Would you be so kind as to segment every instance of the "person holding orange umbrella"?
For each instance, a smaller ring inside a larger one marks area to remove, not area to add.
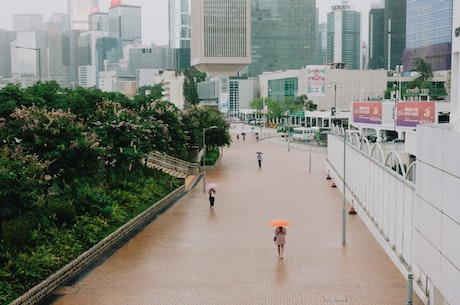
[[[270,222],[270,225],[275,226],[276,226],[275,233],[274,231],[275,236],[274,239],[275,243],[277,246],[278,254],[278,258],[283,259],[285,241],[286,241],[285,237],[287,234],[287,229],[285,228],[289,223],[288,221],[284,220],[274,220]]]

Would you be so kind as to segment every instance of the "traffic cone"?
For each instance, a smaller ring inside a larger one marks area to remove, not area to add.
[[[331,175],[330,177],[329,170],[326,178],[326,180],[331,180]]]
[[[333,183],[332,181],[331,188],[336,188],[337,187],[334,181]]]
[[[354,202],[352,198],[352,202],[349,212],[350,215],[354,215],[357,214],[357,213],[354,207]]]

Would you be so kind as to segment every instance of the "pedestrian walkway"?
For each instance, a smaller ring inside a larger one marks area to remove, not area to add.
[[[138,305],[143,304],[188,305],[295,305],[299,304],[324,305],[343,304],[364,305],[396,305],[407,304],[407,282],[383,251],[357,215],[347,215],[347,244],[342,247],[342,196],[326,179],[325,166],[326,148],[313,147],[310,151],[308,146],[291,145],[288,152],[287,142],[277,139],[253,140],[248,136],[245,142],[235,140],[230,148],[224,148],[220,162],[216,168],[207,171],[206,181],[218,184],[214,211],[210,210],[208,198],[200,184],[103,263],[74,285],[60,289],[62,296],[56,300],[55,305]],[[273,237],[275,228],[269,226],[269,220],[281,218],[290,220],[287,232],[284,260],[278,259]],[[259,170],[256,151],[263,152],[263,163]],[[423,304],[414,293],[413,305]]]

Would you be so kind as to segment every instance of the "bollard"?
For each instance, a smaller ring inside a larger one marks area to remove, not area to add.
[[[414,274],[410,273],[408,275],[408,283],[407,300],[407,305],[411,305],[413,304],[412,301],[413,283],[413,275]]]

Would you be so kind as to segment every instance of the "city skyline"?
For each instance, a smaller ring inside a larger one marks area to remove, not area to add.
[[[142,34],[143,32],[142,43],[149,46],[152,42],[158,45],[167,45],[169,41],[168,24],[168,0],[157,0],[153,1],[147,0],[123,0],[122,4],[142,6]],[[3,8],[0,12],[0,29],[12,30],[13,15],[18,14],[39,14],[43,15],[43,21],[47,22],[50,16],[55,13],[62,13],[67,14],[67,1],[61,0],[46,0],[46,5],[35,0],[18,0]],[[371,3],[379,2],[379,0],[351,0],[347,2],[353,9],[361,12],[361,31],[362,33],[361,40],[368,41],[367,35],[368,31],[367,26],[368,15]],[[319,22],[326,22],[326,14],[331,10],[331,6],[337,4],[341,4],[343,0],[317,0],[316,5],[319,9]],[[107,12],[110,4],[110,0],[100,0],[99,3],[101,11]]]

